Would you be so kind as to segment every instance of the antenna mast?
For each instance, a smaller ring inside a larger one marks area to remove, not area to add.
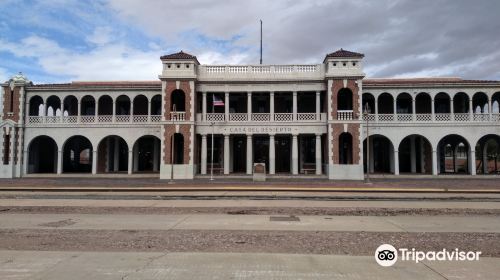
[[[262,66],[262,20],[260,20],[260,63]]]

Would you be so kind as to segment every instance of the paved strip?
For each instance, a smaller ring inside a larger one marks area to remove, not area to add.
[[[42,280],[75,279],[194,279],[335,279],[420,279],[497,279],[500,265],[500,258],[483,258],[474,262],[461,262],[455,261],[418,263],[400,262],[391,267],[380,267],[371,256],[302,255],[298,254],[246,254],[224,253],[177,253],[71,252],[9,251],[0,251],[0,279],[37,279]]]
[[[440,200],[430,201],[426,200],[410,201],[404,201],[390,200],[386,201],[354,200],[329,201],[313,200],[247,200],[243,199],[205,200],[159,200],[131,199],[129,200],[117,199],[35,199],[13,198],[11,199],[0,199],[0,207],[24,207],[41,206],[62,207],[66,206],[77,207],[151,207],[155,208],[166,207],[204,207],[208,208],[217,207],[323,207],[344,208],[349,207],[399,208],[444,209],[448,208],[453,209],[500,209],[500,202],[483,201],[454,201]]]
[[[179,215],[150,215],[114,214],[110,215],[94,214],[1,214],[0,219],[0,229],[80,229],[127,230],[168,230],[172,229],[183,230],[238,230],[301,231],[354,231],[377,232],[464,232],[500,233],[500,217],[496,216],[367,216],[297,216],[301,221],[270,221],[270,215],[235,215],[213,214]]]

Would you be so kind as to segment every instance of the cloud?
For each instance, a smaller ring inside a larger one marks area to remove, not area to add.
[[[264,20],[264,61],[268,63],[294,63],[321,62],[326,53],[342,48],[366,53],[365,63],[369,76],[396,76],[402,73],[412,74],[431,73],[437,75],[458,75],[468,78],[500,78],[500,57],[493,55],[500,46],[500,37],[495,35],[500,29],[500,24],[497,13],[500,9],[500,1],[493,0],[483,1],[448,0],[438,1],[388,0],[372,1],[331,1],[327,0],[293,1],[289,0],[265,1],[220,1],[210,0],[178,1],[150,0],[146,6],[139,0],[109,0],[109,6],[124,20],[134,24],[152,36],[164,37],[166,42],[201,53],[207,50],[206,43],[185,39],[185,33],[200,33],[214,40],[227,40],[236,35],[241,36],[231,44],[236,47],[245,47],[245,62],[258,62],[259,18]],[[490,72],[486,73],[482,70],[485,65],[476,65],[479,60],[487,64]],[[225,51],[210,48],[209,51]]]
[[[3,68],[0,68],[0,83],[2,83],[8,80],[9,78],[7,72],[7,70]]]
[[[148,52],[132,48],[124,43],[106,43],[94,48],[88,52],[78,52],[71,49],[63,48],[57,42],[38,36],[34,35],[22,39],[19,43],[5,42],[0,42],[0,50],[8,51],[19,57],[34,58],[37,62],[47,74],[56,76],[63,75],[73,80],[153,80],[161,71],[161,63],[159,59],[161,52],[155,51]]]

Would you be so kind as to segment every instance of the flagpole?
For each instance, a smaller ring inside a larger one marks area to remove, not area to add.
[[[212,129],[211,146],[211,167],[210,180],[212,181],[214,180],[213,175],[213,167],[214,149],[214,123],[212,119]],[[214,92],[212,95],[212,115],[214,112]]]

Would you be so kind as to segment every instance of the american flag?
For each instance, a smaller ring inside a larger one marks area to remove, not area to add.
[[[213,97],[213,106],[224,106],[224,103],[222,99],[215,95]]]

